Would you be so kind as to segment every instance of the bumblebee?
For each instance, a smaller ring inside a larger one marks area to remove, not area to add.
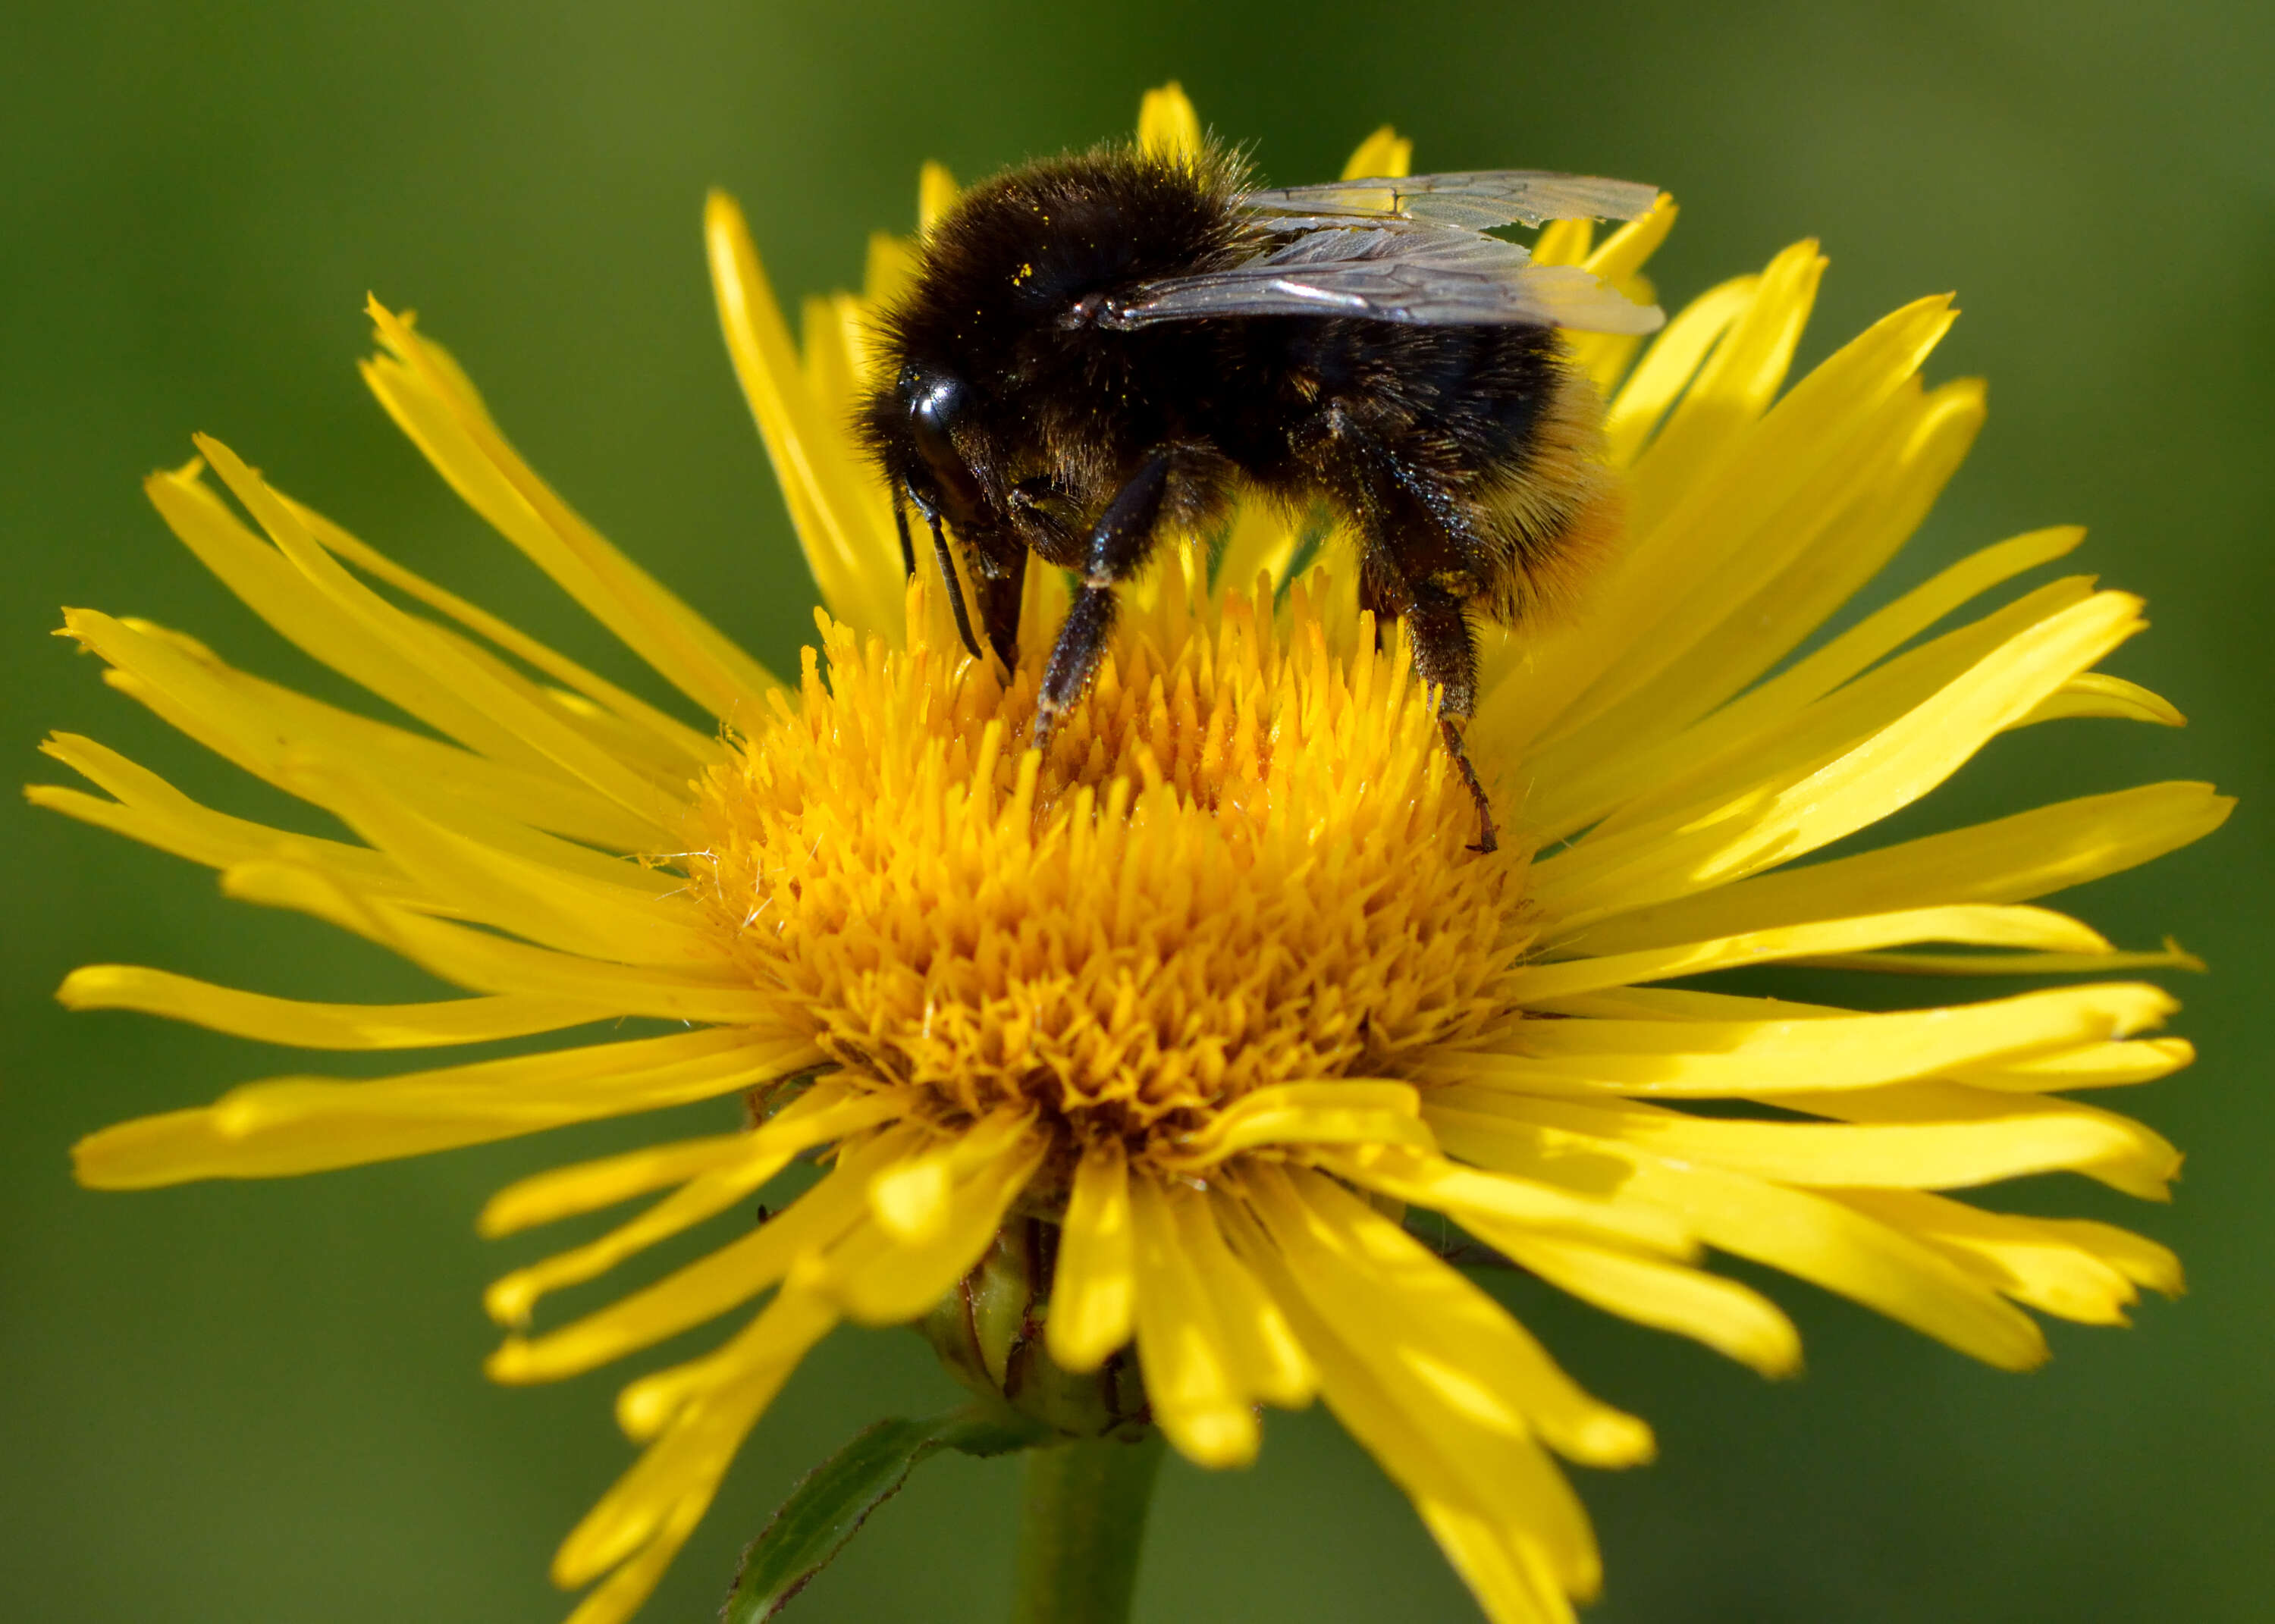
[[[1111,146],[1013,169],[972,188],[926,235],[913,285],[883,320],[879,382],[859,406],[858,431],[891,489],[905,566],[915,570],[910,509],[928,526],[964,642],[980,659],[980,637],[1010,668],[1028,554],[1073,572],[1077,588],[1041,678],[1032,741],[1041,745],[1095,672],[1114,619],[1116,586],[1143,567],[1166,531],[1206,532],[1225,517],[1241,481],[1299,509],[1322,502],[1358,540],[1361,606],[1406,624],[1417,674],[1438,691],[1440,738],[1479,807],[1481,851],[1496,847],[1491,804],[1462,744],[1477,696],[1472,615],[1521,627],[1564,601],[1620,526],[1619,492],[1601,457],[1600,407],[1556,329],[1641,334],[1663,321],[1578,268],[1542,266],[1492,229],[1566,218],[1633,219],[1650,208],[1657,189],[1633,183],[1532,171],[1486,171],[1264,189],[1222,148],[1175,156]]]

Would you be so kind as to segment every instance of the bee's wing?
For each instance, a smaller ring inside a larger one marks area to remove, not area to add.
[[[1370,228],[1338,225],[1316,229],[1228,269],[1150,282],[1109,306],[1100,319],[1104,326],[1127,329],[1168,321],[1231,316],[1283,315],[1342,316],[1415,325],[1552,325],[1609,334],[1655,331],[1665,321],[1658,307],[1635,305],[1592,274],[1574,266],[1538,266],[1520,245],[1455,227],[1403,225]]]
[[[1659,194],[1655,185],[1592,177],[1523,170],[1495,170],[1360,179],[1290,188],[1259,189],[1243,194],[1237,204],[1266,230],[1283,231],[1360,221],[1410,221],[1480,230],[1514,223],[1534,227],[1550,220],[1584,218],[1632,220],[1649,211]]]

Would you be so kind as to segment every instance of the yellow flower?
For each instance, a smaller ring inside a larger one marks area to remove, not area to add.
[[[1489,647],[1470,746],[1509,824],[1503,851],[1485,857],[1402,645],[1356,611],[1347,559],[1253,506],[1211,550],[1185,537],[1132,593],[1102,674],[1040,756],[1021,744],[1064,587],[1035,570],[1011,685],[961,652],[934,573],[903,581],[888,502],[846,432],[873,313],[910,273],[909,243],[875,239],[865,293],[812,301],[794,348],[732,202],[712,199],[708,242],[727,337],[827,608],[797,684],[783,686],[588,526],[520,461],[445,351],[382,307],[369,385],[458,493],[718,726],[693,729],[405,570],[273,487],[220,443],[147,487],[175,533],[279,632],[431,730],[362,717],[238,671],[185,634],[84,610],[66,621],[115,685],[249,772],[339,817],[357,840],[314,839],[223,815],[85,737],[46,748],[109,795],[39,786],[34,800],[217,868],[231,895],[312,913],[392,948],[472,996],[392,1007],[299,1003],[130,966],[81,969],[62,996],[314,1049],[419,1049],[654,1017],[678,1028],[359,1082],[283,1077],[89,1137],[79,1174],[104,1189],[312,1172],[712,1098],[748,1096],[758,1125],[548,1172],[500,1192],[480,1220],[492,1235],[657,1195],[623,1227],[495,1282],[499,1379],[566,1377],[732,1312],[749,1317],[715,1351],[627,1386],[618,1415],[647,1453],[566,1540],[553,1569],[588,1624],[631,1613],[705,1511],[734,1451],[798,1360],[835,1325],[918,1319],[975,1265],[1010,1216],[1059,1227],[1046,1346],[1077,1373],[1137,1350],[1153,1419],[1196,1462],[1237,1466],[1259,1447],[1258,1405],[1325,1401],[1399,1483],[1493,1619],[1562,1620],[1600,1577],[1586,1518],[1552,1457],[1614,1468],[1651,1455],[1647,1426],[1587,1395],[1493,1300],[1400,1225],[1416,1203],[1576,1296],[1782,1375],[1800,1349],[1778,1307],[1704,1266],[1710,1248],[1784,1269],[2007,1368],[2041,1360],[2040,1312],[2117,1324],[2139,1288],[2178,1288],[2172,1254],[2108,1225],[2006,1215],[1939,1193],[2059,1169],[2160,1198],[2179,1159],[2154,1132],[2064,1092],[2149,1081],[2189,1060],[2157,987],[2107,981],[1954,1007],[1872,1013],[1657,984],[1731,966],[1786,963],[1916,972],[2118,971],[2189,962],[2178,950],[2130,955],[2031,899],[2147,859],[2216,827],[2228,804],[2194,782],[2084,797],[1904,843],[1799,863],[1924,796],[2001,731],[2084,714],[2177,721],[2165,702],[2093,667],[2141,626],[2138,601],[2072,576],[1975,614],[1979,597],[2077,545],[2077,530],[2043,530],[1989,547],[1822,642],[1811,638],[1904,542],[1968,448],[1984,409],[1974,381],[1924,387],[1917,371],[1954,316],[1940,297],[1895,311],[1780,395],[1824,261],[1807,242],[1698,298],[1651,342],[1577,336],[1629,494],[1623,555],[1570,625]],[[802,1155],[828,1170],[782,1213],[584,1319],[529,1333],[540,1297],[738,1207]],[[1631,286],[1674,216],[1669,203],[1592,247],[1585,226],[1552,227],[1538,251]],[[1142,138],[1160,147],[1197,139],[1175,87],[1147,98]],[[1355,173],[1403,170],[1407,147],[1384,131],[1359,150]],[[955,192],[928,168],[927,216]]]

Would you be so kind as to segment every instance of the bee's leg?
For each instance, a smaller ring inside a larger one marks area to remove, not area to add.
[[[1327,412],[1328,433],[1349,452],[1358,479],[1351,493],[1370,542],[1361,567],[1360,604],[1375,612],[1378,647],[1390,616],[1404,620],[1417,675],[1440,690],[1438,725],[1443,745],[1474,799],[1480,820],[1480,835],[1470,850],[1490,854],[1499,846],[1489,797],[1466,752],[1459,724],[1473,714],[1477,695],[1475,646],[1462,598],[1444,587],[1413,579],[1439,569],[1465,565],[1475,538],[1459,504],[1444,489],[1361,427],[1339,404]],[[1399,491],[1420,507],[1439,544],[1417,546],[1414,531],[1402,528],[1392,517],[1392,495]]]
[[[904,495],[899,483],[891,483],[891,500],[898,541],[904,570],[904,578],[916,573],[916,561],[911,530],[908,521]]]
[[[1032,744],[1046,746],[1054,726],[1086,685],[1102,656],[1115,616],[1115,585],[1133,572],[1148,556],[1168,486],[1173,455],[1167,450],[1156,452],[1112,499],[1091,534],[1085,572],[1041,680]]]
[[[1404,616],[1411,600],[1411,593],[1393,565],[1386,550],[1379,546],[1370,546],[1362,550],[1358,562],[1357,607],[1373,617],[1372,644],[1378,654],[1388,646],[1394,625]]]
[[[943,583],[960,638],[974,660],[985,660],[971,627],[950,548],[937,510],[918,503],[919,510],[928,522]]]
[[[1024,555],[1000,578],[976,573],[972,583],[982,632],[1001,661],[1007,676],[1017,668],[1017,636],[1021,610],[1024,573]]]
[[[1465,721],[1474,711],[1477,698],[1475,647],[1462,601],[1440,587],[1425,584],[1413,586],[1405,617],[1417,675],[1440,690],[1438,722],[1442,744],[1474,798],[1481,821],[1480,839],[1470,849],[1485,854],[1495,850],[1498,845],[1490,800],[1466,752],[1456,718]]]

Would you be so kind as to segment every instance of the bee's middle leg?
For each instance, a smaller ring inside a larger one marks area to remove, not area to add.
[[[1404,616],[1417,674],[1440,691],[1437,721],[1443,745],[1472,796],[1480,819],[1481,835],[1471,849],[1485,854],[1497,850],[1497,838],[1489,797],[1466,752],[1459,724],[1473,714],[1477,699],[1476,657],[1473,636],[1461,600],[1443,588],[1425,584],[1412,586]]]
[[[1101,660],[1115,614],[1115,585],[1133,573],[1148,557],[1168,489],[1174,454],[1156,451],[1112,499],[1091,534],[1084,574],[1042,676],[1032,743],[1045,747],[1056,724],[1083,691]]]

